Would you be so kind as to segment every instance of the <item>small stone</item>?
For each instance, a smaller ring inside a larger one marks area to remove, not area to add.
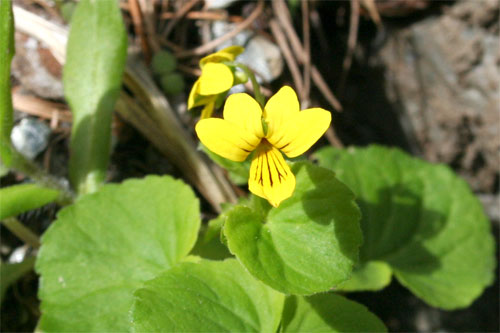
[[[46,149],[51,131],[49,127],[45,123],[32,118],[25,118],[20,121],[20,123],[13,128],[11,134],[11,141],[16,150],[22,155],[28,159],[32,160],[41,152]]]
[[[7,261],[9,263],[14,264],[23,262],[27,254],[28,250],[29,249],[27,245],[23,245],[13,250]]]
[[[238,0],[205,0],[205,4],[207,9],[222,9],[227,7],[236,2]]]

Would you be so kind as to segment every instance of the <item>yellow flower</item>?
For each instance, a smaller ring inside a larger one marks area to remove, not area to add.
[[[202,74],[194,84],[190,92],[188,100],[188,109],[198,106],[205,105],[201,115],[201,120],[210,117],[212,113],[219,94],[226,92],[233,86],[234,80],[234,75],[230,68],[221,62],[228,61],[234,61],[236,57],[244,51],[244,48],[239,46],[232,46],[205,57],[200,60],[200,67],[202,70]]]
[[[200,140],[208,149],[217,154],[230,160],[240,162],[245,160],[251,152],[255,151],[251,165],[249,179],[249,190],[253,193],[268,200],[271,205],[278,207],[281,202],[291,196],[295,188],[295,178],[283,157],[282,152],[291,158],[301,155],[306,151],[322,136],[329,126],[331,121],[331,113],[321,108],[312,108],[301,111],[296,94],[292,88],[285,86],[269,99],[263,111],[257,101],[247,94],[241,93],[230,95],[225,104],[223,114],[224,119],[216,118],[203,119],[198,122],[195,129]],[[264,129],[263,122],[268,128]]]

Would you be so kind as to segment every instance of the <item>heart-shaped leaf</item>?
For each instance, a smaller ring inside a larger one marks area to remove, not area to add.
[[[46,331],[125,331],[130,329],[129,313],[133,300],[133,293],[144,281],[149,280],[185,258],[195,243],[200,225],[198,201],[190,188],[180,181],[167,177],[151,176],[141,180],[129,180],[119,185],[106,185],[97,193],[84,196],[74,204],[61,210],[57,219],[43,236],[36,268],[41,275],[39,293],[42,315],[39,328]]]
[[[351,148],[346,150],[324,148],[316,154],[321,165],[335,171],[340,179],[351,187],[356,194],[363,216],[361,223],[365,240],[360,253],[361,262],[381,261],[389,264],[398,280],[418,296],[430,304],[446,309],[453,309],[468,306],[493,281],[495,263],[493,238],[490,229],[490,224],[482,210],[482,206],[470,190],[467,184],[444,165],[434,165],[411,157],[399,150],[374,146],[364,149]]]
[[[135,331],[140,332],[275,332],[280,322],[284,300],[284,296],[256,280],[234,259],[228,259],[224,261],[214,261],[202,260],[197,263],[182,263],[148,282],[135,293],[136,300],[133,310],[133,320]]]
[[[228,212],[224,230],[230,251],[239,259],[254,276],[280,292],[295,294],[309,294],[329,290],[348,278],[358,257],[358,250],[361,243],[361,232],[358,222],[360,215],[352,193],[344,184],[337,180],[331,171],[313,165],[307,162],[293,164],[292,170],[296,176],[297,184],[294,195],[280,204],[280,208],[271,208],[266,202],[266,209],[254,209],[240,205]]]
[[[365,306],[335,294],[328,293],[306,297],[296,296],[291,296],[286,299],[282,325],[284,333],[301,332],[306,332],[310,333],[317,332],[386,332],[387,330],[385,326],[380,319],[369,311]]]

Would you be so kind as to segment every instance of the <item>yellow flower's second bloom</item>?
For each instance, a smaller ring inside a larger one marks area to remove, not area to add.
[[[292,88],[285,86],[269,99],[263,111],[258,103],[250,95],[243,93],[230,95],[225,104],[223,114],[223,119],[217,118],[201,119],[196,126],[196,132],[201,142],[211,151],[230,160],[240,162],[245,160],[251,152],[255,151],[250,170],[249,181],[249,190],[253,193],[268,200],[271,205],[278,207],[282,201],[290,197],[295,189],[295,177],[283,157],[282,152],[291,158],[301,155],[306,151],[322,136],[329,126],[331,121],[331,113],[321,108],[312,108],[301,111],[296,94]],[[263,120],[267,126],[267,132],[264,131]]]
[[[233,86],[234,81],[234,77],[233,73],[229,67],[221,62],[226,61],[234,61],[237,56],[244,51],[244,48],[237,46],[232,46],[205,57],[200,60],[200,67],[202,70],[202,74],[194,84],[190,92],[188,99],[188,109],[198,106],[206,105],[202,111],[201,119],[210,117],[212,113],[219,94],[226,92]]]

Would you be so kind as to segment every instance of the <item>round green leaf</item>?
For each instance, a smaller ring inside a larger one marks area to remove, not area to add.
[[[363,216],[361,223],[365,241],[361,250],[360,258],[363,262],[382,261],[390,265],[399,281],[429,304],[446,309],[466,307],[493,281],[495,264],[494,253],[494,242],[490,229],[490,224],[482,210],[481,205],[466,183],[444,165],[434,165],[411,157],[399,150],[373,146],[365,149],[351,148],[347,150],[324,149],[316,154],[321,165],[333,169],[339,178],[351,187],[356,194]]]
[[[385,326],[380,319],[368,310],[365,306],[335,294],[330,293],[313,295],[309,297],[291,296],[286,299],[285,306],[283,313],[283,321],[282,325],[284,333],[301,332],[306,332],[310,333],[317,332],[386,332],[387,330]]]
[[[135,292],[135,301],[132,313],[135,331],[140,332],[276,332],[280,321],[283,308],[284,296],[256,280],[234,259],[228,259],[224,261],[214,261],[202,260],[197,263],[182,263],[162,274],[158,277],[145,283],[144,287]]]
[[[165,74],[161,76],[160,80],[160,84],[164,92],[169,95],[177,95],[184,91],[185,87],[184,77],[180,74],[175,72],[173,73]]]
[[[43,236],[36,268],[41,275],[39,294],[42,314],[40,328],[45,331],[125,331],[130,328],[129,311],[133,301],[133,292],[144,283],[185,258],[195,243],[200,224],[198,201],[190,188],[180,181],[167,177],[151,176],[141,180],[129,180],[120,185],[106,185],[97,193],[84,196],[75,204],[60,210],[57,219]]]
[[[239,206],[228,212],[224,230],[230,251],[239,259],[254,276],[280,292],[304,295],[329,290],[348,278],[358,257],[358,250],[361,243],[361,231],[358,223],[360,216],[359,210],[355,203],[353,194],[345,185],[336,179],[334,173],[306,162],[293,164],[292,170],[296,176],[297,184],[294,195],[282,203],[279,208],[273,208],[267,211],[262,209],[255,210],[247,207]]]
[[[154,73],[160,75],[168,74],[173,72],[177,66],[177,60],[174,55],[170,51],[162,50],[155,53],[152,60],[151,65]]]
[[[351,278],[338,286],[337,290],[346,291],[374,291],[382,289],[391,283],[392,271],[389,265],[383,262],[371,261],[370,262],[362,263],[355,266]]]

